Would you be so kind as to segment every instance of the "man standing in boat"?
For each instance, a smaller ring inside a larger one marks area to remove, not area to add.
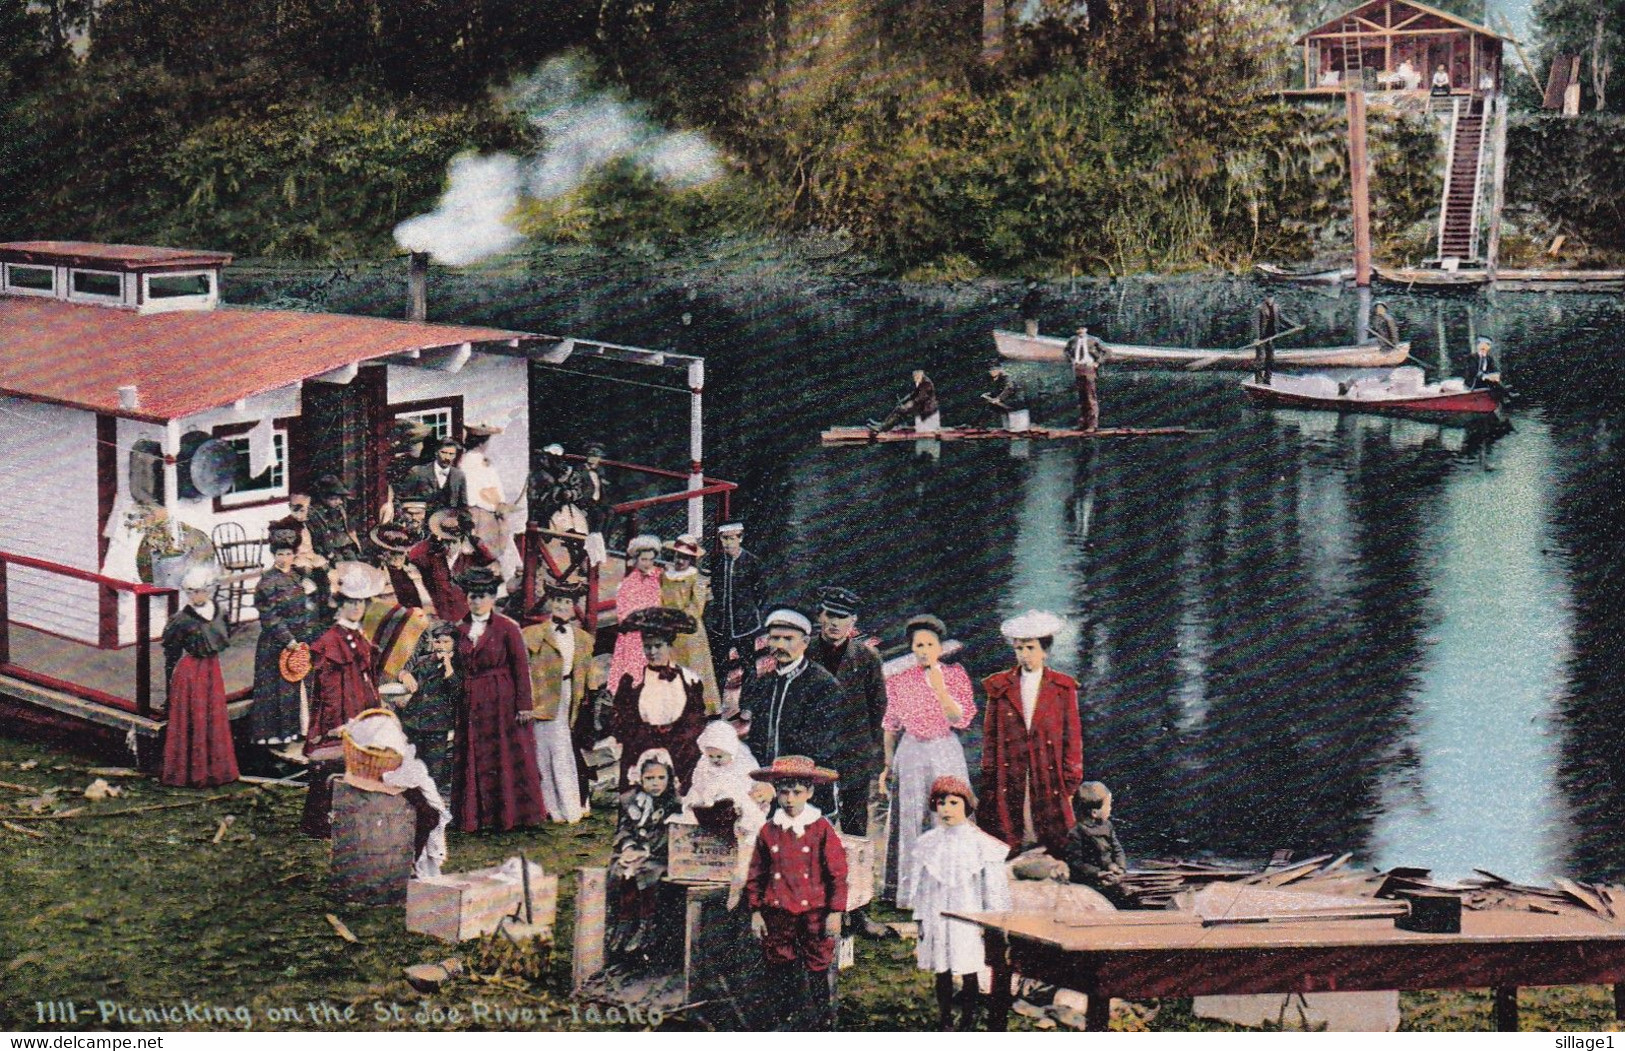
[[[1282,318],[1277,304],[1273,296],[1266,296],[1257,309],[1256,320],[1258,334],[1255,346],[1255,382],[1266,386],[1270,384],[1273,371],[1275,347],[1274,343],[1281,328]]]
[[[1377,303],[1374,307],[1372,318],[1368,327],[1370,334],[1386,349],[1394,349],[1399,343],[1399,335],[1396,323],[1384,303]]]
[[[993,390],[981,394],[982,400],[1000,412],[1004,429],[1013,432],[1026,432],[1029,428],[1030,422],[1027,402],[1019,387],[1000,364],[994,363],[988,370],[994,384]]]
[[[939,407],[933,382],[923,370],[916,369],[912,374],[914,388],[910,395],[902,399],[882,422],[869,421],[869,430],[876,433],[889,430],[911,413],[915,418],[914,430],[921,433],[939,431],[941,426]]]
[[[1040,323],[1039,316],[1042,303],[1042,292],[1037,280],[1027,282],[1026,290],[1020,302],[1020,312],[1026,336],[1030,338],[1038,336]]]
[[[1066,353],[1074,372],[1079,404],[1079,429],[1088,432],[1097,430],[1099,421],[1099,405],[1097,387],[1098,370],[1108,357],[1105,347],[1099,340],[1089,335],[1086,327],[1079,327],[1076,333],[1066,344]]]

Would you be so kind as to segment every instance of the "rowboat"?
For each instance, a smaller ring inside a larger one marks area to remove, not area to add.
[[[1478,268],[1451,270],[1415,267],[1392,268],[1376,267],[1375,272],[1378,278],[1387,283],[1406,287],[1439,288],[1470,288],[1484,286],[1490,282],[1491,276],[1488,270]]]
[[[1625,292],[1625,270],[1522,269],[1514,270],[1496,270],[1493,287],[1498,291],[1587,292]]]
[[[1404,366],[1381,377],[1358,379],[1344,384],[1324,375],[1274,376],[1268,385],[1250,381],[1241,384],[1252,402],[1260,406],[1326,410],[1338,412],[1393,415],[1445,422],[1463,423],[1498,412],[1503,397],[1499,388],[1467,389],[1461,379],[1450,379],[1434,384],[1424,384],[1422,369]]]
[[[1344,284],[1353,280],[1356,272],[1351,268],[1341,268],[1306,270],[1294,270],[1269,263],[1257,263],[1254,268],[1262,280],[1272,283],[1296,285],[1331,286]]]
[[[1255,350],[1161,347],[1102,342],[1112,362],[1151,367],[1252,371],[1255,361]],[[1281,369],[1322,368],[1390,368],[1401,365],[1409,357],[1410,343],[1403,342],[1390,349],[1374,343],[1334,347],[1276,349],[1273,359],[1274,368]],[[995,329],[994,334],[999,356],[1012,360],[1046,362],[1066,362],[1065,339],[1052,336],[1029,337],[1022,333]]]
[[[1101,428],[1091,431],[1062,428],[1033,427],[1023,431],[968,426],[964,427],[946,427],[936,431],[922,432],[907,428],[873,432],[863,427],[834,427],[821,432],[821,443],[825,445],[847,445],[904,442],[928,440],[946,441],[985,440],[1048,440],[1116,438],[1206,434],[1209,430],[1175,426],[1143,428]]]

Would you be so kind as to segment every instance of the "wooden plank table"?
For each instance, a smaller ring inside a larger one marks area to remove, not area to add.
[[[1181,998],[1201,995],[1468,988],[1494,989],[1496,1029],[1517,1030],[1517,990],[1520,986],[1614,984],[1616,1015],[1625,1019],[1625,928],[1588,914],[1549,915],[1509,910],[1463,911],[1460,934],[1424,934],[1397,929],[1391,920],[1280,921],[1204,926],[1198,918],[1169,921],[1167,913],[1147,912],[1138,924],[1126,912],[1117,923],[1100,914],[948,913],[983,928],[993,980],[992,1028],[1002,1029],[1008,1017],[1012,974],[1087,993],[1086,1029],[1106,1030],[1111,997],[1130,999]]]

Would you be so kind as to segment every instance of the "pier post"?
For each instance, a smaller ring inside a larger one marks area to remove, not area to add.
[[[1369,286],[1372,270],[1366,108],[1365,96],[1362,90],[1351,90],[1347,94],[1348,135],[1355,277],[1356,287]]]

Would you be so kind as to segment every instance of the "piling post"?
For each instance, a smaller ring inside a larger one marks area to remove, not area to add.
[[[1370,231],[1369,178],[1366,132],[1366,102],[1363,91],[1353,90],[1347,93],[1348,138],[1350,166],[1351,205],[1353,226],[1355,281],[1357,287],[1366,287],[1370,285],[1372,266]]]

